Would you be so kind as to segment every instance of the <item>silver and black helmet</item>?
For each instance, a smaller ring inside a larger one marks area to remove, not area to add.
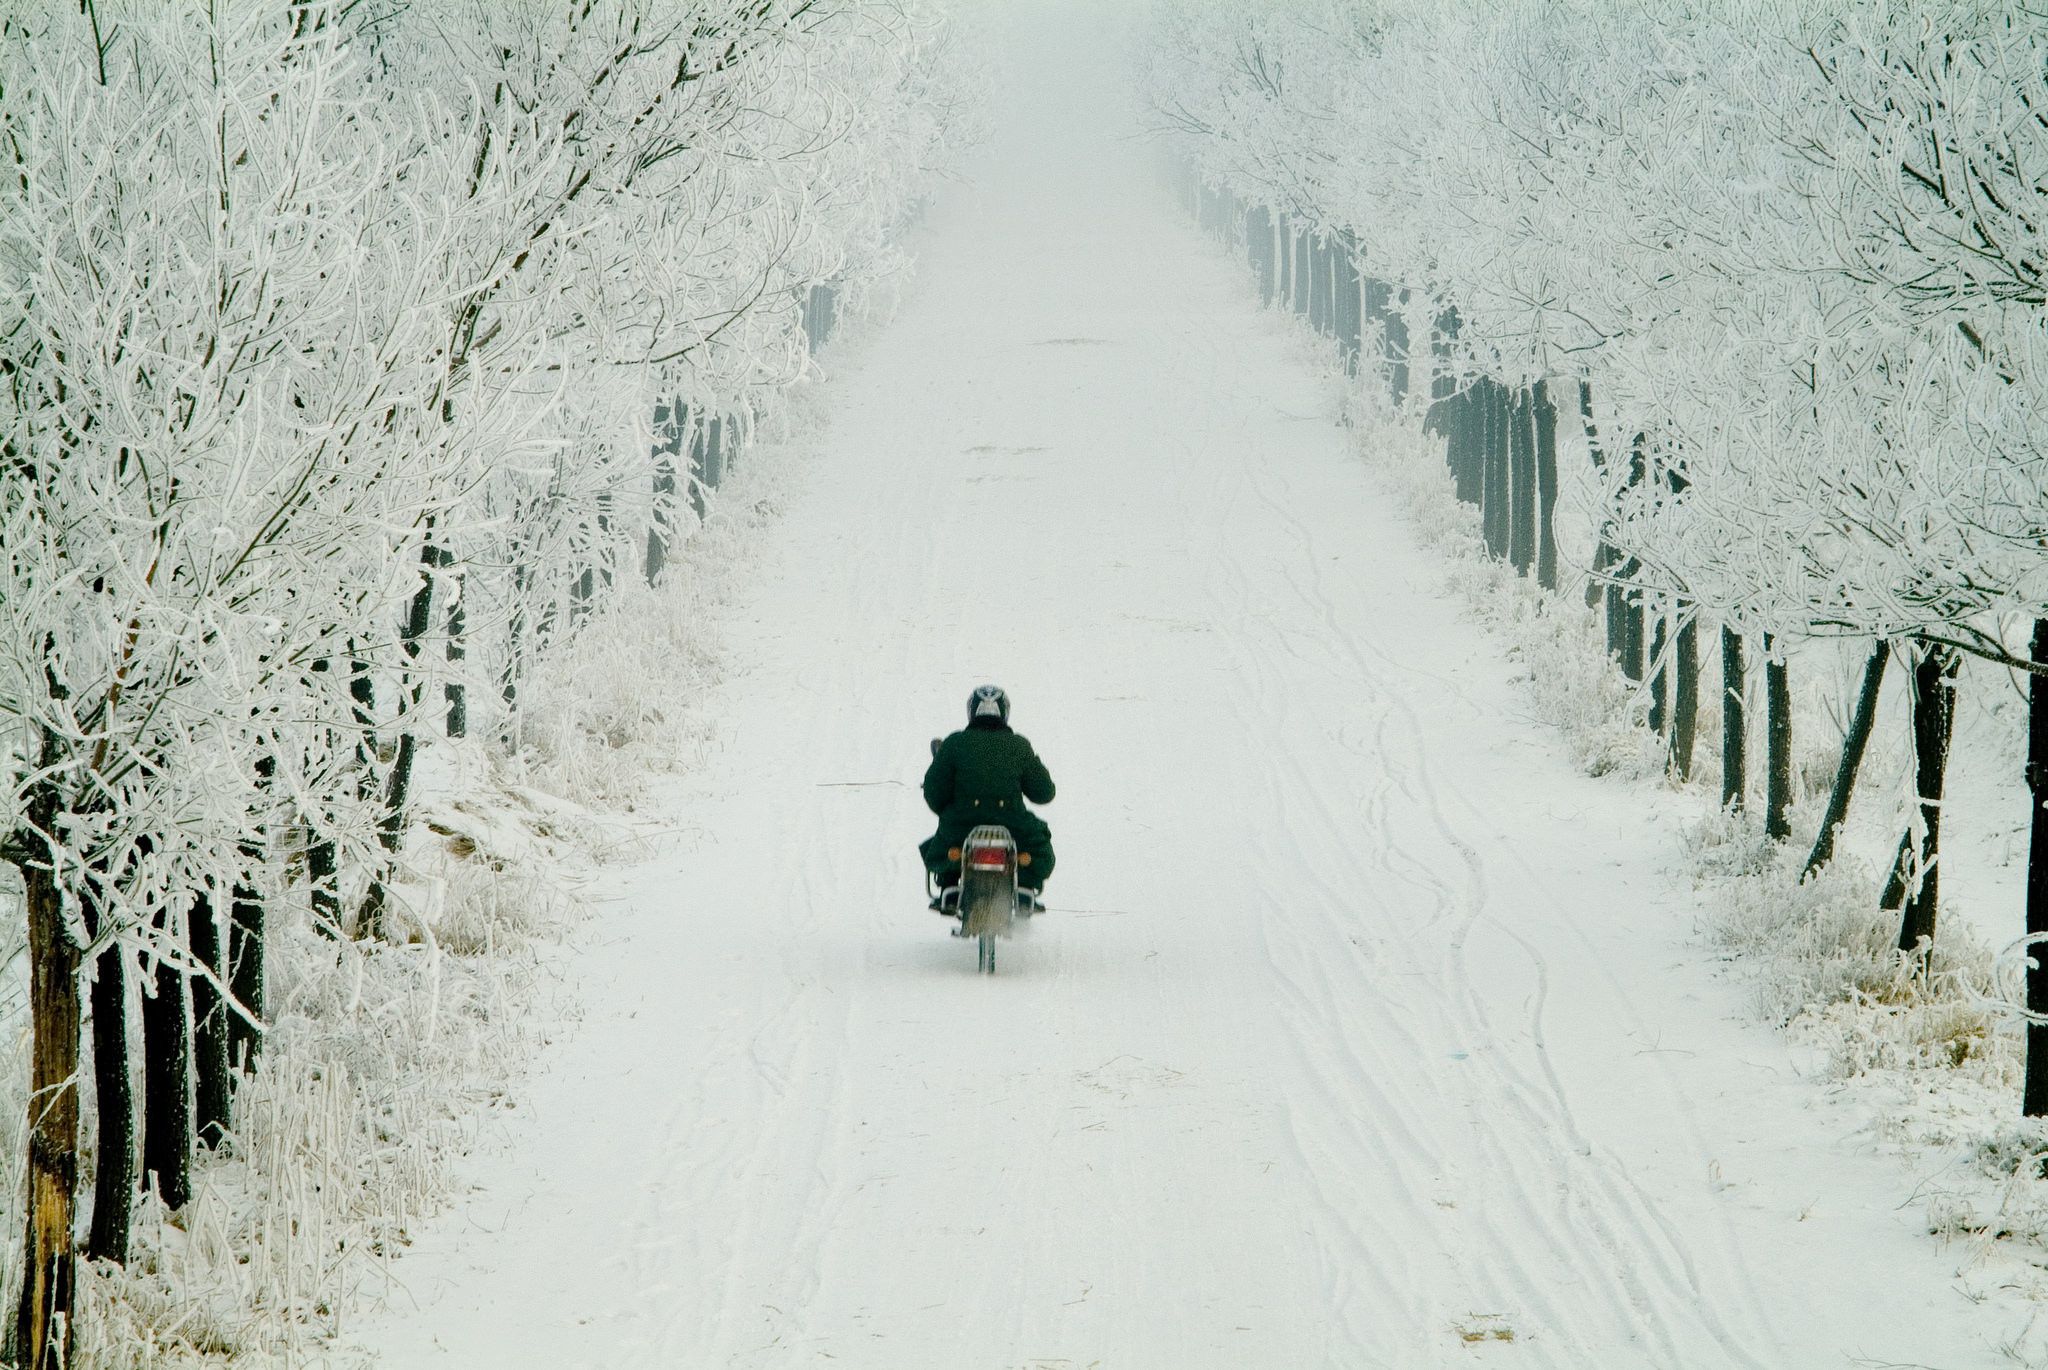
[[[986,684],[976,688],[970,697],[968,704],[969,721],[992,717],[1006,724],[1010,710],[1010,702],[1005,692],[998,685]]]

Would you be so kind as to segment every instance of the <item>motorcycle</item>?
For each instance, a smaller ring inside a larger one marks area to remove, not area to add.
[[[960,884],[936,891],[933,876],[927,871],[927,886],[933,908],[959,922],[951,935],[976,940],[978,973],[994,974],[997,940],[1011,936],[1019,919],[1027,919],[1042,908],[1030,893],[1019,888],[1019,867],[1029,862],[1029,853],[1020,854],[1010,830],[1000,825],[986,824],[972,828],[961,846],[949,852],[949,858],[960,865]]]

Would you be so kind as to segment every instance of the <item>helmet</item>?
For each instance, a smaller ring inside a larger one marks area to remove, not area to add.
[[[1006,725],[1010,709],[1010,702],[1005,692],[998,685],[986,684],[976,688],[968,700],[968,713],[970,722],[978,718],[995,717]]]

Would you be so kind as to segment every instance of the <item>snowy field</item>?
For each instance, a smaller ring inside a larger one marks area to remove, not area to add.
[[[1002,27],[995,133],[967,180],[943,189],[911,244],[919,265],[894,318],[831,354],[820,450],[754,549],[753,585],[723,612],[724,677],[701,707],[719,722],[705,764],[654,794],[670,843],[617,873],[567,973],[581,1008],[543,1057],[457,1211],[416,1227],[391,1300],[343,1353],[381,1367],[857,1367],[863,1370],[1295,1370],[1310,1367],[1998,1367],[2027,1310],[1964,1297],[1891,1158],[1823,1101],[1794,1046],[1748,1017],[1742,988],[1710,970],[1679,873],[1681,805],[1657,787],[1583,777],[1373,473],[1358,460],[1319,362],[1165,194],[1094,8],[1069,3]],[[954,728],[970,686],[997,679],[1059,783],[1052,910],[986,979],[918,893],[925,738]]]

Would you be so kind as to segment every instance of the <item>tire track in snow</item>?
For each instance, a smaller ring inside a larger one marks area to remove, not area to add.
[[[1306,525],[1271,492],[1257,464],[1246,464],[1246,479],[1254,495],[1292,535],[1310,572],[1305,586],[1288,567],[1285,574],[1294,595],[1320,617],[1327,631],[1322,644],[1345,657],[1359,678],[1401,718],[1404,745],[1380,753],[1410,776],[1422,811],[1466,872],[1465,890],[1454,899],[1462,911],[1446,943],[1445,986],[1468,1034],[1490,1048],[1472,1055],[1493,1069],[1500,1086],[1497,1094],[1527,1127],[1521,1137],[1546,1140],[1548,1164],[1534,1168],[1490,1129],[1481,1132],[1491,1162],[1535,1185],[1554,1168],[1572,1177],[1560,1197],[1570,1228],[1560,1229],[1551,1215],[1529,1210],[1558,1253],[1573,1252],[1572,1229],[1582,1227],[1611,1258],[1608,1277],[1647,1331],[1658,1338],[1664,1364],[1689,1365],[1689,1346],[1676,1338],[1670,1321],[1693,1322],[1710,1336],[1732,1363],[1760,1368],[1768,1364],[1747,1343],[1759,1333],[1736,1334],[1711,1308],[1684,1238],[1613,1159],[1600,1157],[1581,1132],[1543,1033],[1549,973],[1541,951],[1522,934],[1489,913],[1485,862],[1445,817],[1424,746],[1422,724],[1384,670],[1393,661],[1376,642],[1346,633],[1322,580],[1322,558]],[[1524,1021],[1541,1079],[1532,1080],[1500,1042],[1473,979],[1467,956],[1468,935],[1481,923],[1521,948],[1537,981]],[[1736,1278],[1752,1329],[1768,1326],[1753,1286]],[[1626,1005],[1626,994],[1614,982],[1618,1007]]]

